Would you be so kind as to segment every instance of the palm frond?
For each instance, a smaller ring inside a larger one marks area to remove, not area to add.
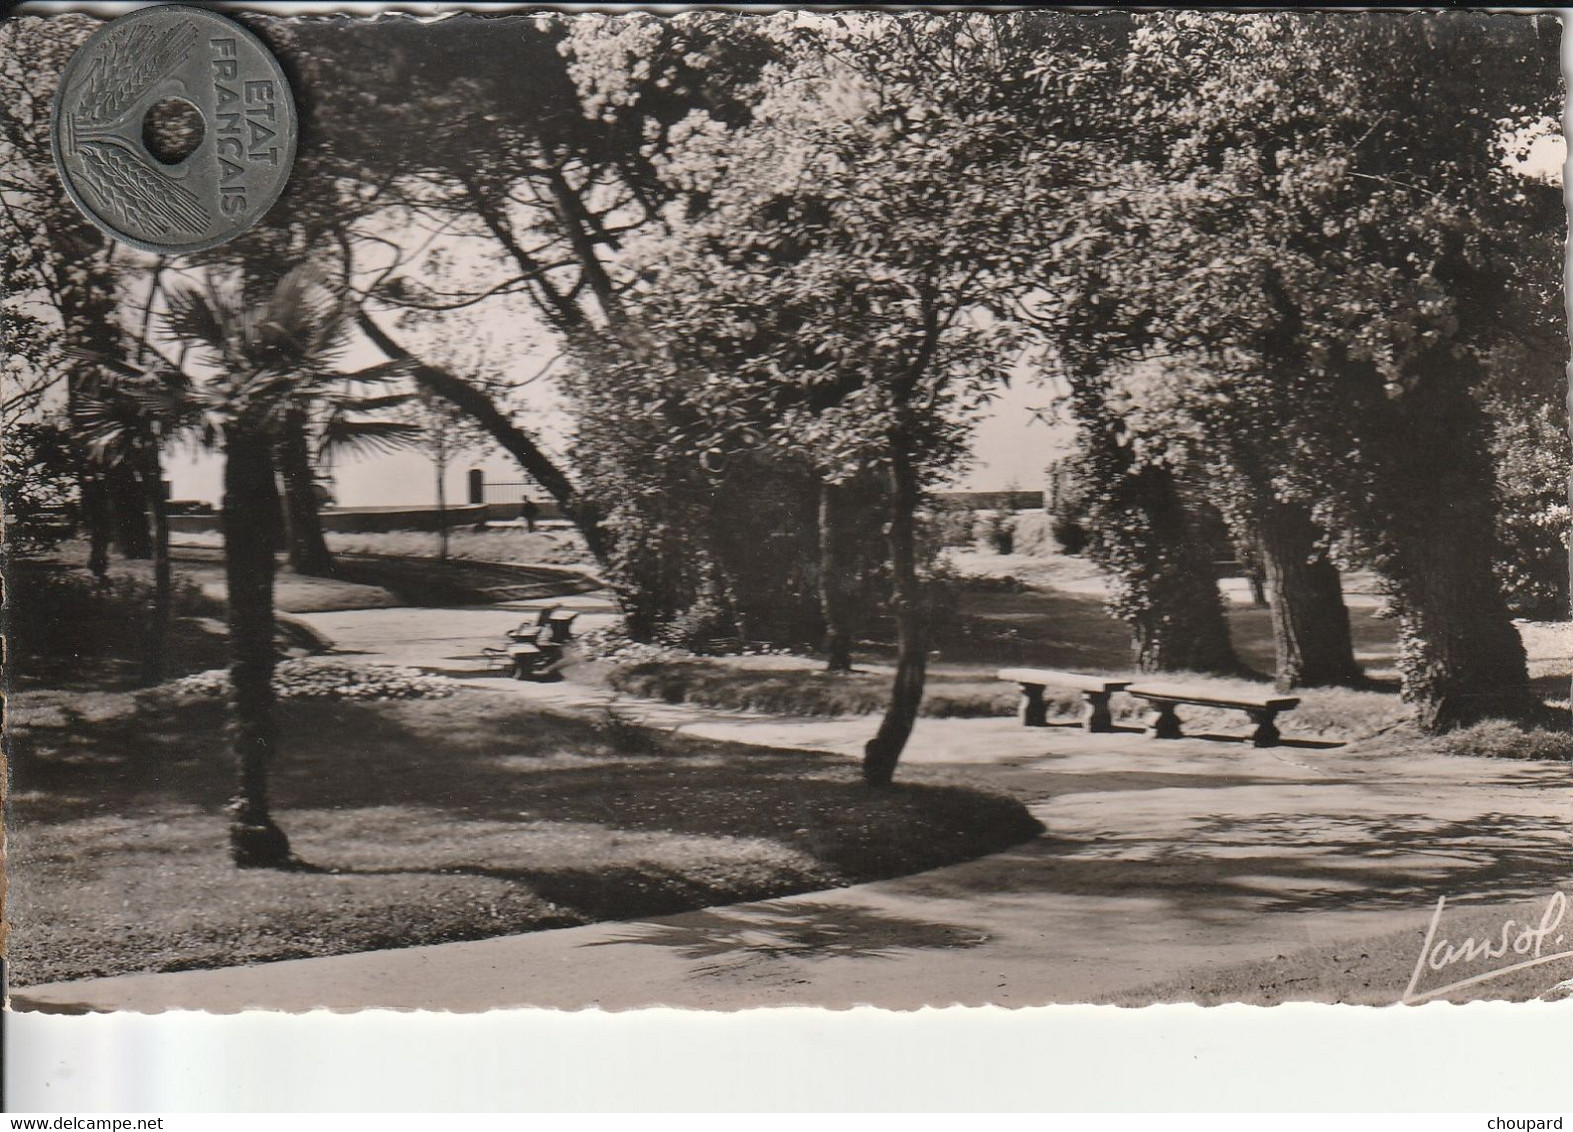
[[[344,411],[365,413],[379,411],[384,409],[401,407],[411,402],[417,395],[413,393],[403,393],[363,398],[352,398],[346,397],[338,400],[338,404]]]
[[[269,427],[319,397],[331,402],[333,390],[349,381],[393,380],[407,372],[405,361],[377,366],[352,374],[341,373],[334,357],[347,343],[347,301],[344,293],[318,266],[308,263],[293,268],[275,282],[206,276],[202,289],[177,284],[169,289],[166,322],[171,333],[184,341],[207,347],[221,367],[221,373],[188,395],[231,417],[249,417],[260,427]],[[389,407],[402,402],[388,400],[381,403]]]
[[[424,431],[418,425],[402,422],[357,420],[336,416],[328,421],[322,431],[318,452],[334,451],[356,456],[384,455],[419,447]]]
[[[167,309],[163,321],[168,332],[178,339],[205,347],[216,355],[223,356],[228,352],[229,329],[226,324],[228,313],[207,294],[189,285],[173,284],[166,287]]]
[[[379,383],[401,379],[410,375],[415,367],[414,359],[407,358],[387,361],[353,371],[334,374],[334,378],[349,382]]]
[[[260,344],[266,349],[276,350],[283,356],[297,359],[314,358],[319,361],[337,351],[344,339],[346,328],[346,302],[344,296],[316,264],[308,262],[291,269],[275,286],[265,305],[265,311],[257,329]]]
[[[93,462],[107,466],[114,466],[124,462],[151,439],[151,426],[149,420],[138,412],[128,398],[120,395],[98,396],[80,392],[77,400],[75,423],[78,437]]]
[[[69,343],[61,347],[61,353],[74,360],[89,362],[103,367],[121,376],[137,378],[145,377],[147,371],[106,353]]]

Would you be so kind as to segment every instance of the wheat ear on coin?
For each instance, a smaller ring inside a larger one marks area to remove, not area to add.
[[[124,115],[143,93],[182,64],[197,40],[197,29],[188,23],[159,30],[137,25],[111,34],[92,61],[74,112],[79,120],[95,124],[112,122]]]

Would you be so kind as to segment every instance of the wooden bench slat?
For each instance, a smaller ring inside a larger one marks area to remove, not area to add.
[[[1219,695],[1208,689],[1192,686],[1152,684],[1127,687],[1127,693],[1153,705],[1155,712],[1149,724],[1149,734],[1158,739],[1177,739],[1183,736],[1175,706],[1184,704],[1244,711],[1257,726],[1252,735],[1252,742],[1258,747],[1277,746],[1281,736],[1275,722],[1278,713],[1298,706],[1300,699],[1293,697],[1249,697],[1237,694]]]
[[[1131,684],[1124,689],[1130,695],[1146,699],[1188,703],[1200,706],[1214,706],[1242,710],[1290,710],[1298,706],[1301,701],[1296,697],[1252,697],[1235,694],[1219,694],[1207,689],[1174,685],[1146,684],[1139,685]]]

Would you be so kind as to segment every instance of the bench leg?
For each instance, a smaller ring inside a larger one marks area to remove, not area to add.
[[[1253,722],[1257,725],[1252,737],[1253,744],[1257,747],[1270,747],[1278,745],[1281,734],[1275,724],[1276,710],[1248,710],[1247,713]]]
[[[513,661],[513,677],[517,680],[526,680],[534,678],[538,674],[540,667],[540,660],[534,657],[515,657]]]
[[[1184,737],[1175,704],[1169,703],[1159,703],[1154,705],[1154,712],[1149,721],[1148,732],[1151,737],[1159,739],[1178,739]]]
[[[1093,733],[1107,733],[1113,731],[1113,723],[1109,705],[1112,693],[1106,692],[1084,692],[1083,697],[1085,706],[1083,716],[1084,730]]]
[[[1024,727],[1047,727],[1047,706],[1044,700],[1044,685],[1020,684],[1022,694],[1018,715]]]

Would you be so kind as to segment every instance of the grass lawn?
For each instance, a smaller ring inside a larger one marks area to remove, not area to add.
[[[152,599],[152,569],[149,561],[112,561],[109,586],[99,587],[85,569],[86,545],[75,542],[42,559],[17,558],[7,564],[11,589],[7,644],[12,651],[11,679],[17,688],[130,689],[139,682]],[[339,577],[325,580],[281,571],[274,582],[280,652],[296,656],[325,650],[332,644],[288,613],[417,605],[445,607],[548,598],[593,591],[599,584],[580,572],[563,568],[410,558],[342,557]],[[173,616],[164,650],[166,678],[221,667],[227,663],[223,566],[219,550],[208,548],[178,548],[174,562],[176,591]]]
[[[141,679],[152,600],[151,570],[114,563],[108,586],[98,586],[85,569],[59,559],[18,559],[7,562],[8,604],[6,627],[11,690],[40,687],[89,691],[133,688]],[[163,651],[163,674],[167,678],[224,666],[228,654],[224,604],[189,578],[177,573],[171,620]],[[276,642],[282,655],[298,656],[323,651],[328,644],[304,623],[282,616],[276,622]]]
[[[822,663],[811,658],[764,656],[760,657],[699,657],[629,664],[582,666],[570,670],[575,678],[606,683],[621,692],[671,703],[692,703],[732,710],[751,710],[771,714],[806,716],[864,715],[883,711],[889,699],[892,669],[880,663],[862,664],[858,672],[837,674],[824,673]],[[1015,710],[1016,688],[992,678],[992,673],[949,667],[930,671],[922,711],[928,716],[977,717],[1007,715]]]
[[[1319,947],[1263,960],[1194,971],[1171,980],[1121,992],[1106,1001],[1121,1006],[1143,1006],[1158,1002],[1191,1002],[1206,1006],[1233,1003],[1268,1005],[1297,1001],[1382,1005],[1394,1003],[1404,994],[1426,941],[1426,924],[1416,928],[1379,937]],[[1495,972],[1534,957],[1531,940],[1524,941],[1522,954],[1511,949],[1524,928],[1557,922],[1542,942],[1540,954],[1546,957],[1573,950],[1573,916],[1546,917],[1552,893],[1541,899],[1509,905],[1447,905],[1427,953],[1445,963],[1439,970],[1424,968],[1416,985],[1417,997],[1463,980]],[[1573,978],[1573,955],[1500,975],[1435,997],[1437,1001],[1465,1002],[1483,999],[1530,1000]],[[1457,951],[1471,940],[1503,952],[1504,927],[1508,922],[1506,955],[1494,958],[1480,953],[1447,965],[1448,950],[1437,953],[1439,943]],[[1564,899],[1573,899],[1573,890],[1563,890]]]
[[[308,868],[296,872],[238,871],[227,862],[224,806],[233,780],[220,701],[158,693],[23,692],[12,698],[9,815],[9,958],[12,985],[130,972],[202,968],[484,937],[821,889],[922,870],[997,850],[1038,834],[1039,826],[1016,800],[913,766],[892,789],[869,790],[848,762],[821,756],[651,734],[610,720],[600,723],[549,716],[496,694],[467,689],[449,699],[366,703],[286,701],[280,709],[286,745],[273,779],[276,814]]]
[[[455,558],[443,563],[429,557],[339,553],[334,578],[308,577],[281,569],[275,580],[275,602],[280,611],[303,612],[402,606],[448,607],[544,598],[599,589],[599,584],[580,572],[560,567],[512,564]],[[223,564],[220,550],[180,545],[173,553],[179,571],[220,597],[223,591]],[[125,564],[134,570],[139,564]]]
[[[569,548],[555,558],[548,552],[552,546],[562,549],[561,536],[506,532],[468,535],[471,540],[497,544],[470,557],[456,554],[448,562],[438,562],[420,532],[393,532],[385,535],[341,536],[363,550],[336,545],[337,575],[329,579],[294,574],[281,560],[275,579],[275,605],[280,612],[295,613],[402,606],[462,606],[544,598],[596,590],[599,584],[572,564],[577,555]],[[194,584],[217,603],[214,607],[221,617],[225,575],[219,535],[182,534],[171,550],[176,577]],[[86,575],[87,543],[77,540],[62,544],[44,558],[15,560],[16,569],[73,571]],[[152,566],[148,561],[112,559],[109,576],[151,584]],[[533,558],[522,540],[552,540]]]

